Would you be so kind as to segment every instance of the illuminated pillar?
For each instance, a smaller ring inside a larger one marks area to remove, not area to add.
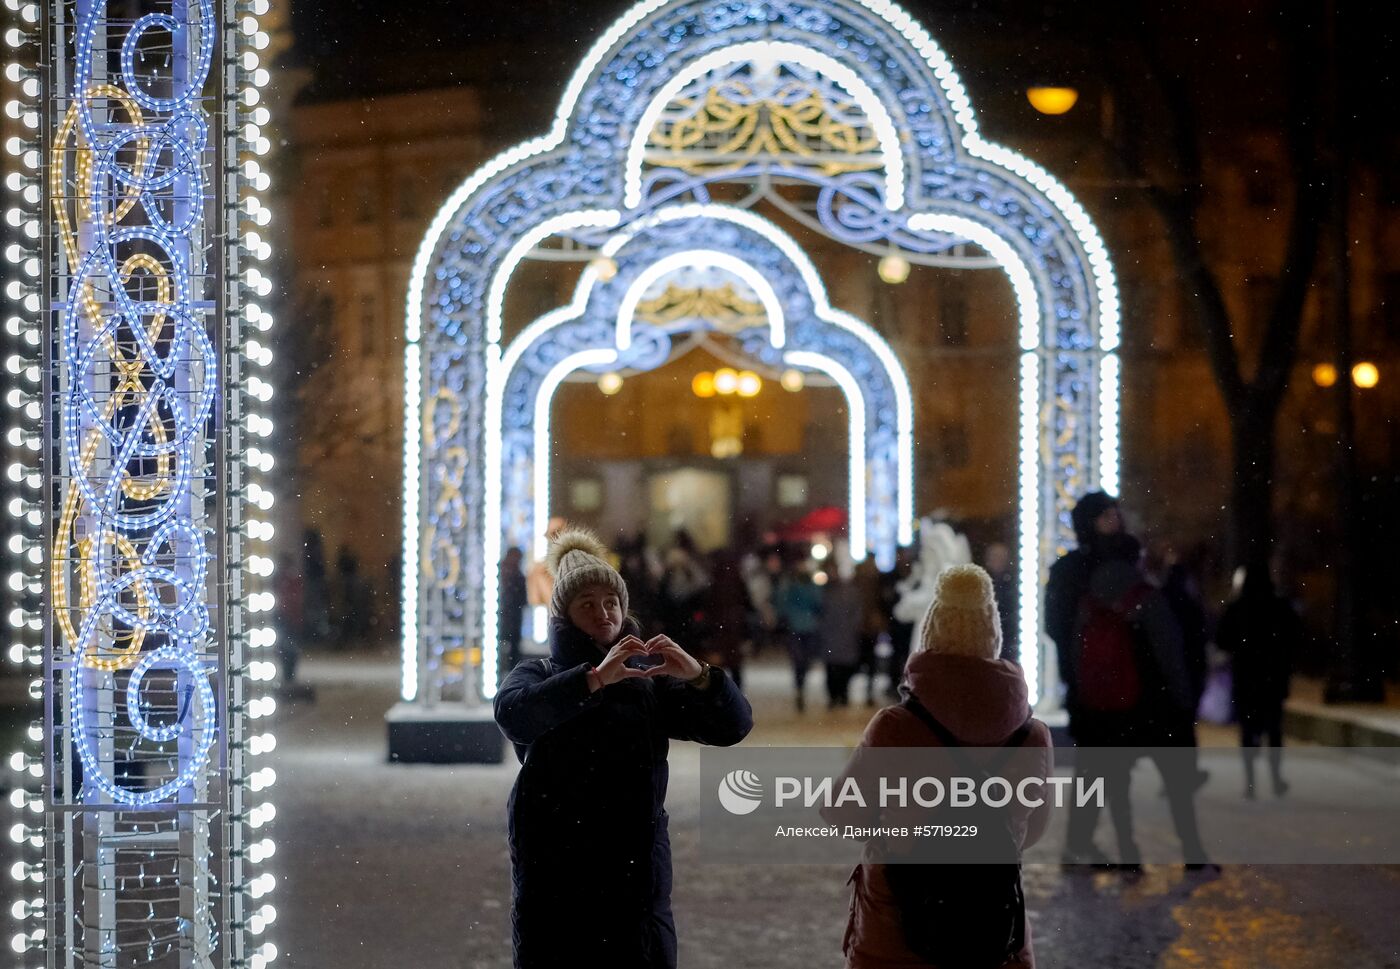
[[[263,933],[276,914],[264,898],[276,882],[268,871],[271,770],[258,762],[275,744],[264,719],[273,712],[270,610],[270,457],[256,446],[274,430],[263,405],[269,400],[267,331],[273,320],[254,302],[273,288],[260,264],[271,253],[256,231],[272,219],[260,196],[269,186],[255,159],[269,150],[260,91],[270,78],[258,55],[269,43],[259,23],[268,1],[148,0],[111,9],[101,0],[5,1],[21,25],[7,32],[6,111],[23,129],[6,146],[7,237],[7,394],[14,411],[9,465],[14,643],[10,657],[35,671],[30,747],[11,758],[24,779],[11,801],[24,818],[10,833],[28,854],[10,873],[22,881],[21,931],[10,940],[23,965],[102,966],[149,964],[262,968],[278,955]]]

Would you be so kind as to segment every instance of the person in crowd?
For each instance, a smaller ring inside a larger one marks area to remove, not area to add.
[[[343,648],[362,640],[369,634],[372,614],[372,590],[360,571],[357,557],[348,547],[342,547],[337,557],[336,567],[340,598],[339,623],[339,637]]]
[[[275,598],[279,616],[279,626],[276,647],[281,669],[280,687],[285,688],[294,685],[306,626],[305,579],[301,569],[297,567],[291,555],[285,553],[279,556],[275,576]]]
[[[1102,558],[1102,546],[1107,539],[1122,532],[1122,518],[1116,500],[1102,491],[1086,494],[1074,507],[1071,517],[1078,544],[1050,566],[1045,597],[1045,628],[1056,647],[1065,708],[1069,718],[1069,732],[1077,747],[1093,749],[1123,744],[1128,716],[1106,720],[1080,703],[1077,661],[1080,651],[1078,640],[1081,604],[1087,601],[1090,577],[1096,563]],[[1110,860],[1092,844],[1097,811],[1091,816],[1083,809],[1073,812],[1063,858],[1065,864],[1090,864],[1108,868]],[[1085,757],[1076,756],[1076,775],[1090,781],[1117,765],[1085,763]],[[1121,812],[1122,804],[1110,805]]]
[[[547,561],[553,577],[550,605],[550,658],[521,663],[507,677],[494,700],[495,719],[523,762],[508,801],[508,835],[513,884],[512,935],[515,969],[557,969],[564,966],[609,966],[636,969],[675,969],[678,939],[671,908],[672,870],[665,800],[671,739],[727,746],[740,742],[752,728],[751,707],[725,671],[696,659],[664,633],[643,642],[629,613],[628,589],[598,539],[584,530],[565,528],[553,538]]]
[[[882,575],[882,603],[890,639],[891,654],[888,660],[889,679],[886,699],[897,700],[897,692],[911,648],[915,623],[900,616],[896,608],[903,595],[906,584],[913,581],[914,561],[914,552],[912,548],[902,547],[897,550],[894,570]]]
[[[855,570],[845,546],[838,544],[827,572],[829,579],[821,589],[821,606],[819,632],[820,645],[825,667],[825,676],[829,710],[849,706],[850,684],[860,662],[860,639],[864,616],[861,591],[855,580]]]
[[[1019,662],[1019,638],[1017,585],[1010,548],[1003,542],[994,542],[987,547],[984,557],[984,565],[993,582],[994,592],[1002,627],[1003,641],[1001,658]]]
[[[882,576],[872,556],[868,555],[855,567],[854,584],[859,593],[860,628],[859,633],[859,654],[856,672],[866,674],[866,706],[873,707],[876,703],[877,678],[879,674],[879,645],[881,637],[886,634],[887,626],[882,595]]]
[[[1202,592],[1200,576],[1205,547],[1199,546],[1184,557],[1169,551],[1164,562],[1165,567],[1162,579],[1162,590],[1181,628],[1187,675],[1191,685],[1192,709],[1198,709],[1205,687],[1208,670],[1207,646],[1211,638],[1210,619]]]
[[[1076,772],[1087,778],[1102,778],[1117,840],[1121,870],[1140,871],[1140,854],[1134,837],[1129,785],[1132,766],[1143,753],[1153,761],[1161,775],[1172,819],[1189,870],[1209,865],[1199,833],[1194,798],[1205,777],[1198,768],[1192,695],[1179,626],[1163,593],[1150,583],[1141,567],[1141,544],[1120,530],[1095,540],[1096,556],[1067,656],[1061,656],[1062,666],[1071,670],[1075,703],[1072,722],[1077,752]],[[1093,801],[1071,806],[1065,860],[1070,863],[1108,864],[1092,841],[1099,808]]]
[[[910,657],[900,690],[903,703],[879,711],[870,722],[837,788],[854,776],[861,790],[876,790],[876,781],[864,778],[890,762],[871,753],[882,748],[1008,747],[1016,752],[1005,771],[1017,782],[1032,775],[1043,780],[1053,772],[1053,747],[1049,727],[1032,717],[1023,670],[1001,658],[1001,628],[990,576],[977,565],[954,565],[940,573],[933,602],[920,626],[922,639]],[[843,946],[847,969],[983,966],[992,969],[1031,969],[1034,965],[1032,940],[1020,883],[1019,851],[1036,843],[1047,828],[1050,800],[1035,806],[1014,798],[1001,816],[1014,857],[1000,864],[886,864],[873,859],[884,857],[867,842],[864,860],[850,875],[853,892]],[[907,818],[872,813],[873,798],[865,806],[849,803],[822,809],[823,818],[832,824],[879,825],[889,820],[902,825]]]
[[[545,559],[536,559],[526,571],[527,602],[531,610],[546,609],[551,599],[553,581]],[[556,516],[548,520],[544,536],[548,542],[565,526],[565,520]],[[536,629],[533,635],[538,636],[542,635],[542,630]]]
[[[751,610],[750,628],[755,655],[761,654],[771,645],[778,641],[778,617],[774,601],[777,585],[782,572],[781,554],[774,545],[750,551],[742,558],[742,568]]]
[[[742,669],[745,647],[750,638],[749,629],[750,605],[747,585],[741,572],[740,558],[734,550],[717,549],[710,557],[710,584],[702,600],[704,635],[703,652],[707,659],[723,666],[742,690]]]
[[[323,540],[319,531],[313,528],[309,528],[304,531],[302,557],[305,580],[304,601],[305,624],[304,629],[307,643],[324,643],[330,638],[330,594]]]
[[[679,529],[675,534],[674,544],[666,554],[664,571],[659,584],[659,590],[662,618],[665,628],[685,642],[694,644],[696,640],[696,617],[709,584],[709,579],[695,541],[685,529]]]
[[[498,629],[497,636],[499,647],[498,676],[502,680],[520,661],[528,594],[525,575],[522,568],[524,558],[523,551],[518,547],[513,546],[505,552],[499,567]]]
[[[1192,693],[1180,629],[1169,603],[1141,569],[1141,544],[1125,532],[1117,501],[1101,491],[1084,496],[1071,513],[1079,545],[1051,567],[1046,596],[1046,629],[1056,643],[1070,731],[1077,748],[1075,773],[1087,783],[1102,778],[1118,844],[1120,867],[1131,872],[1140,869],[1129,798],[1130,770],[1142,750],[1152,757],[1163,779],[1172,817],[1189,869],[1209,865],[1198,833],[1194,797],[1206,776],[1197,767]],[[1068,865],[1113,866],[1093,840],[1099,806],[1092,802],[1071,807],[1063,861]]]
[[[815,583],[810,563],[802,563],[786,573],[780,581],[776,595],[776,607],[784,633],[794,678],[796,711],[801,714],[805,709],[805,681],[812,662],[821,646],[819,633],[822,607],[822,589]]]
[[[1255,764],[1262,740],[1269,742],[1268,761],[1274,794],[1282,797],[1290,787],[1282,776],[1283,711],[1288,692],[1293,659],[1300,652],[1304,636],[1302,622],[1291,603],[1275,590],[1267,568],[1246,571],[1240,591],[1223,613],[1216,634],[1217,645],[1231,655],[1235,709],[1239,721],[1241,750],[1245,769],[1245,798],[1255,798]]]
[[[619,562],[618,569],[628,587],[635,614],[645,634],[653,634],[660,630],[660,604],[658,600],[658,584],[662,570],[654,552],[647,545],[644,532],[639,531],[631,537],[622,539],[618,545]]]

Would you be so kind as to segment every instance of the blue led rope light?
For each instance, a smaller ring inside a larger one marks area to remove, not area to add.
[[[60,354],[71,376],[61,407],[63,447],[92,535],[92,589],[75,643],[67,702],[73,741],[87,783],[119,803],[142,807],[177,800],[205,768],[218,733],[217,707],[208,669],[198,654],[211,632],[205,585],[210,558],[203,533],[191,515],[193,481],[203,476],[205,436],[216,396],[216,353],[194,301],[185,251],[199,245],[206,185],[202,162],[210,131],[197,103],[211,67],[216,31],[212,0],[197,0],[197,15],[184,22],[165,14],[143,15],[132,24],[120,48],[120,74],[125,93],[145,112],[140,122],[115,127],[96,118],[91,94],[96,41],[108,25],[104,3],[93,4],[78,30],[72,90],[81,140],[94,156],[85,190],[90,206],[82,225],[89,239],[76,267],[60,333]],[[97,749],[105,728],[87,720],[84,654],[106,626],[144,630],[147,641],[165,642],[145,652],[130,670],[126,683],[126,716],[139,741],[163,745],[189,734],[193,743],[180,753],[177,773],[157,787],[141,790],[119,783]],[[156,97],[143,86],[136,62],[144,34],[166,30],[175,48],[195,30],[198,42],[188,76],[173,78],[173,97]],[[143,368],[143,392],[134,416],[96,390],[120,333],[129,339]],[[134,299],[126,290],[119,250],[136,250],[158,261],[172,288],[170,301]],[[144,681],[153,670],[178,672],[184,697],[174,721],[153,722],[143,699]],[[122,490],[143,462],[164,458],[175,466],[158,495],[131,502]],[[85,472],[84,443],[95,431],[106,441],[116,473],[94,480]],[[104,280],[113,304],[100,327],[92,327],[86,311],[90,282]],[[146,224],[117,226],[134,197]],[[135,563],[116,549],[122,539],[141,549]],[[152,337],[147,328],[158,317],[174,334]],[[164,165],[122,162],[139,145],[136,157],[163,161]],[[133,597],[141,605],[135,612],[123,602]],[[165,203],[176,216],[168,220],[160,209]]]
[[[1022,466],[1020,501],[1021,602],[1028,637],[1038,636],[1037,582],[1057,546],[1073,538],[1068,516],[1075,489],[1117,480],[1117,427],[1100,427],[1100,414],[1113,414],[1117,383],[1097,379],[1102,362],[1119,343],[1119,304],[1111,261],[1092,219],[1063,185],[1027,158],[983,138],[965,90],[951,62],[916,21],[892,0],[772,0],[723,6],[704,0],[640,0],[597,41],[571,79],[549,134],[512,148],[484,166],[451,195],[422,241],[410,279],[406,327],[404,699],[431,694],[431,670],[418,668],[418,659],[482,637],[489,673],[494,617],[476,591],[495,585],[485,534],[504,522],[492,519],[491,498],[504,482],[484,482],[478,465],[448,474],[449,454],[482,454],[490,362],[503,350],[487,322],[493,309],[492,278],[520,241],[542,225],[584,210],[612,210],[623,225],[665,204],[709,201],[709,185],[769,176],[800,179],[820,187],[815,224],[838,241],[937,253],[964,240],[952,234],[916,229],[910,223],[928,213],[961,218],[986,228],[1015,263],[1006,270],[1029,279],[1039,317],[1021,345],[1034,364],[1020,367]],[[704,57],[722,67],[727,48],[772,42],[858,77],[890,116],[899,155],[897,198],[886,204],[884,180],[867,171],[829,177],[816,168],[766,163],[714,175],[645,165],[636,149],[642,122],[672,78]],[[458,411],[449,434],[430,431],[432,402],[445,394]],[[1038,641],[1024,649],[1033,693]],[[436,549],[452,549],[452,568],[438,571]],[[507,461],[506,487],[522,483]]]

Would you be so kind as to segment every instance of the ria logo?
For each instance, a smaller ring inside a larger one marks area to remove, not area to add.
[[[730,813],[736,815],[747,815],[759,807],[762,800],[763,787],[760,779],[753,771],[737,769],[728,773],[722,780],[718,789],[718,795],[721,805]]]

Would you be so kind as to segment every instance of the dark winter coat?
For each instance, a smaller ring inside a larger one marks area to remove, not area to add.
[[[1232,655],[1233,693],[1237,716],[1246,724],[1259,720],[1276,720],[1288,695],[1292,664],[1302,645],[1304,631],[1300,617],[1289,602],[1275,593],[1270,583],[1247,581],[1241,596],[1227,606],[1217,630],[1217,644]]]
[[[993,747],[1005,744],[1031,714],[1023,668],[1008,661],[921,651],[911,655],[905,673],[905,688],[965,746]],[[886,877],[884,864],[867,862],[856,867],[851,876],[853,889],[843,947],[847,969],[928,969],[928,965],[905,944],[899,906]],[[916,715],[900,705],[881,710],[870,722],[846,772],[848,776],[862,773],[860,750],[869,748],[942,746],[939,740]],[[1017,763],[1035,768],[1025,773],[1045,778],[1053,774],[1053,748],[1049,728],[1037,719],[1023,745],[1029,753]],[[1037,809],[1012,804],[1012,832],[1023,849],[1034,844],[1045,833],[1051,805],[1048,799]],[[869,825],[883,822],[879,816],[848,806],[822,809],[823,818],[833,824]],[[1029,924],[1025,926],[1024,947],[1004,964],[1004,969],[1033,969],[1034,962]],[[861,789],[874,790],[874,780],[860,780]]]
[[[1135,744],[1165,746],[1191,743],[1195,704],[1179,624],[1165,595],[1150,584],[1134,559],[1109,556],[1096,563],[1090,575],[1086,596],[1112,608],[1124,602],[1135,589],[1139,590],[1137,604],[1127,616],[1136,634],[1137,664],[1143,694],[1131,711],[1105,713],[1080,710],[1074,701],[1080,653],[1080,628],[1085,612],[1080,610],[1067,650],[1061,650],[1061,668],[1067,671],[1067,706],[1071,717],[1070,730],[1077,744],[1084,746],[1114,746]]]
[[[753,726],[750,705],[722,670],[714,669],[704,692],[671,677],[627,679],[590,693],[586,670],[602,660],[604,652],[568,622],[552,622],[550,659],[524,662],[506,678],[494,701],[495,718],[523,763],[509,799],[509,838],[513,883],[512,928],[516,969],[557,969],[568,966],[605,966],[632,969],[670,969],[676,965],[676,934],[670,906],[671,862],[665,801],[668,778],[667,752],[671,738],[725,746],[739,743]],[[636,629],[629,620],[622,636]]]
[[[1094,523],[1098,516],[1115,503],[1100,491],[1083,496],[1072,511],[1072,521],[1078,546],[1053,563],[1048,573],[1045,600],[1045,630],[1057,647],[1061,680],[1072,690],[1073,670],[1067,667],[1066,658],[1076,634],[1076,624],[1080,605],[1088,590],[1090,576],[1101,557],[1097,547],[1099,537],[1095,534]]]

